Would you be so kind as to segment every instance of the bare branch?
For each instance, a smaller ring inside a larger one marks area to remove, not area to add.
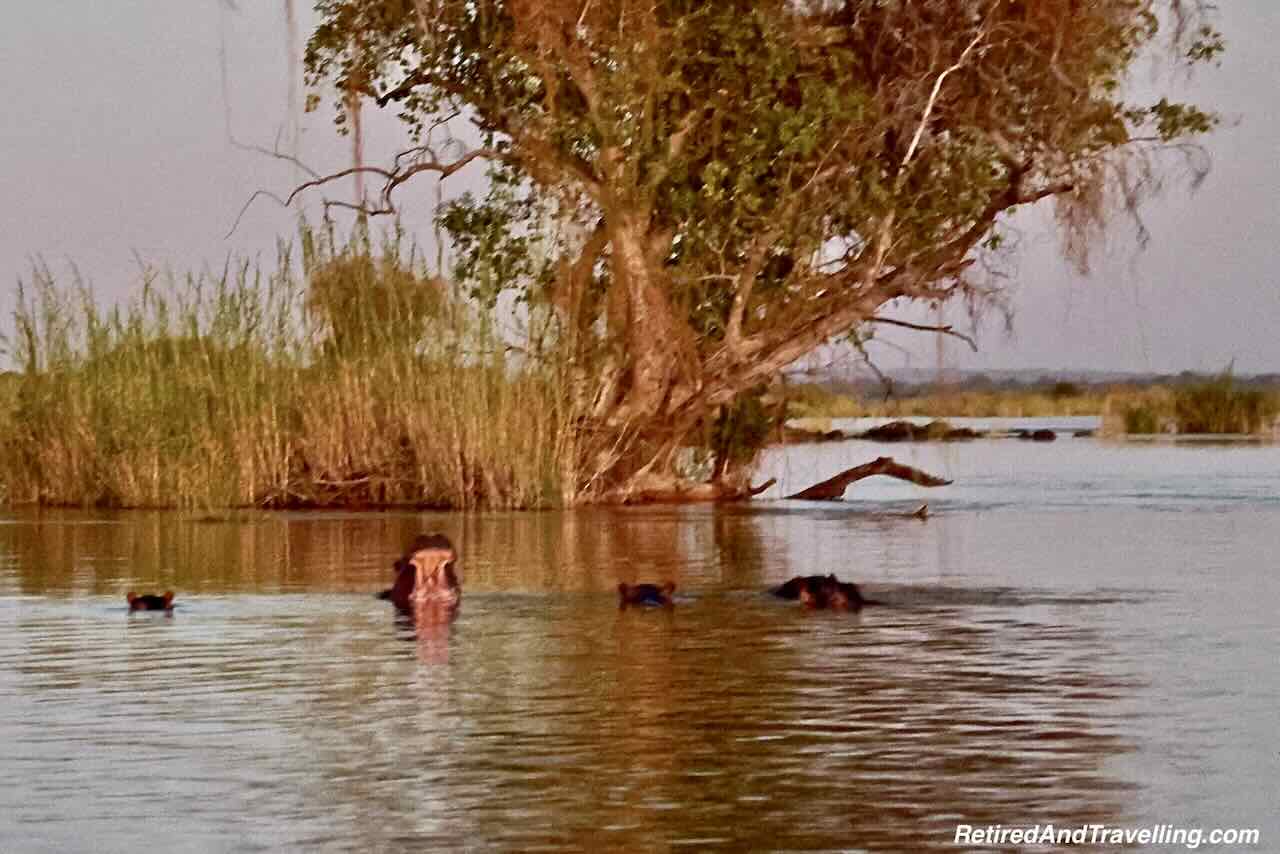
[[[272,192],[260,189],[254,192],[242,207],[235,218],[231,227],[224,237],[229,238],[234,234],[240,222],[247,211],[254,201],[260,196],[266,197],[275,201],[283,207],[287,207],[287,202]]]
[[[278,131],[275,145],[271,149],[251,143],[244,143],[237,140],[233,136],[229,136],[229,141],[232,146],[243,150],[261,154],[287,162],[314,178],[319,177],[318,173],[295,155],[279,151],[280,132]]]
[[[918,324],[891,318],[873,316],[866,319],[870,322],[900,327],[920,331],[927,331],[949,335],[957,338],[967,343],[973,352],[978,352],[978,347],[975,341],[969,336],[955,330],[952,325],[934,325]]]
[[[446,163],[434,159],[420,160],[409,165],[390,170],[372,166],[355,166],[317,177],[298,185],[283,202],[287,207],[302,193],[309,189],[319,187],[352,175],[373,174],[385,179],[380,195],[381,208],[368,208],[361,203],[356,205],[326,201],[326,205],[351,208],[373,215],[395,212],[391,197],[396,188],[417,174],[429,171],[438,173],[440,181],[447,178],[476,159],[498,157],[499,153],[491,149],[481,148],[472,151],[454,161]],[[406,153],[396,157],[397,164]]]
[[[984,24],[964,49],[956,62],[942,71],[935,80],[921,117],[907,150],[902,160],[899,172],[899,185],[904,179],[906,169],[913,157],[929,120],[944,82],[947,77],[961,68],[970,54],[986,34],[986,28]]]

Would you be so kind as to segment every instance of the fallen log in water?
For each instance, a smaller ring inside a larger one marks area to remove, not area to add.
[[[880,457],[868,463],[851,468],[829,479],[787,497],[791,499],[812,500],[840,500],[849,485],[857,480],[876,475],[885,475],[909,481],[922,486],[931,487],[951,484],[951,480],[935,476],[921,470],[898,463],[892,457]]]

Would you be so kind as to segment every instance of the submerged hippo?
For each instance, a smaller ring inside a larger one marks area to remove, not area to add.
[[[378,594],[378,598],[391,601],[400,611],[410,611],[426,606],[434,606],[452,609],[460,603],[461,588],[454,570],[457,554],[450,540],[442,534],[419,535],[405,553],[393,566],[397,574],[393,587]]]
[[[129,591],[126,596],[130,611],[172,611],[173,607],[174,592],[166,591],[163,595],[145,594],[140,595]]]
[[[858,610],[865,606],[882,604],[864,597],[857,585],[851,582],[842,582],[833,574],[825,576],[796,576],[772,591],[775,596],[791,600],[799,600],[808,607],[816,609],[829,608],[839,610]]]
[[[648,583],[631,585],[620,583],[618,587],[620,606],[624,608],[630,605],[669,606],[673,604],[672,598],[676,585],[668,581],[660,586]]]

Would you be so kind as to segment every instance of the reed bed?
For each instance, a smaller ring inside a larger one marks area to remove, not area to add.
[[[541,358],[516,357],[509,334],[500,334],[473,305],[430,274],[395,234],[376,244],[365,232],[339,243],[330,232],[303,231],[300,258],[282,244],[273,270],[245,261],[206,274],[178,276],[146,271],[135,299],[105,308],[78,276],[65,286],[43,265],[21,287],[9,355],[16,369],[0,382],[0,483],[10,504],[201,508],[319,506],[539,507],[574,501],[578,454],[555,348],[542,348]]]
[[[1261,434],[1266,432],[1280,407],[1280,396],[1273,390],[1239,388],[1229,371],[1212,379],[1175,388],[1161,388],[1145,395],[1118,402],[1112,410],[1123,414],[1125,433],[1136,434],[1171,432],[1202,435]]]

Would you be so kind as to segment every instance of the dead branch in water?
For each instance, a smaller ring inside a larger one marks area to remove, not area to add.
[[[898,463],[891,457],[880,457],[868,463],[851,468],[829,479],[787,497],[791,499],[812,500],[840,500],[849,485],[857,480],[876,475],[885,475],[909,481],[921,486],[932,487],[951,484],[951,480],[935,476],[921,470]]]

